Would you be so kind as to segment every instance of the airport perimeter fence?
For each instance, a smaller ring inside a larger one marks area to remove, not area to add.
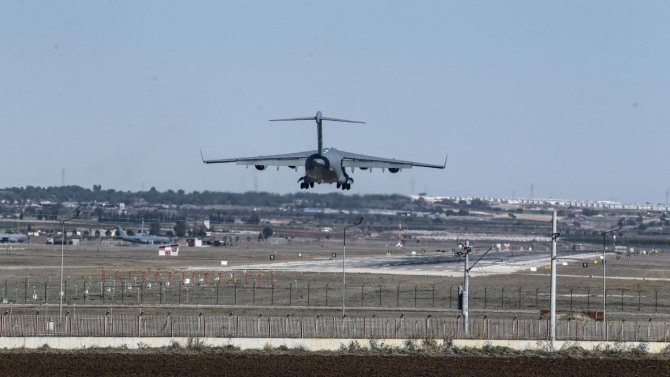
[[[91,337],[209,337],[232,338],[327,338],[358,339],[481,339],[522,340],[547,340],[549,336],[549,320],[492,319],[470,319],[468,335],[464,334],[462,318],[344,318],[322,317],[240,317],[236,316],[120,315],[66,315],[62,317],[42,315],[6,315],[0,316],[0,337],[42,337],[46,336]],[[667,342],[670,323],[662,322],[608,321],[606,336],[603,322],[558,320],[556,327],[556,339],[570,341],[604,341]]]
[[[220,306],[337,307],[342,305],[342,285],[323,282],[304,282],[298,280],[272,284],[261,284],[255,279],[228,281],[207,280],[201,277],[193,280],[188,284],[178,281],[172,284],[167,280],[152,282],[142,278],[116,281],[92,282],[87,280],[65,281],[63,289],[63,304],[80,307],[93,306],[121,306],[154,305],[169,307],[184,305]],[[459,285],[352,285],[346,284],[346,306],[352,308],[382,308],[459,309]],[[496,286],[471,288],[469,294],[469,309],[474,310],[487,310],[507,311],[512,315],[517,311],[540,311],[549,308],[549,288],[529,287]],[[648,290],[607,289],[607,310],[611,313],[670,313],[670,292],[660,289]],[[16,282],[0,281],[3,304],[59,305],[59,280],[52,279],[47,281],[28,280]],[[603,290],[598,288],[558,288],[557,293],[557,311],[578,312],[602,310],[603,300]]]

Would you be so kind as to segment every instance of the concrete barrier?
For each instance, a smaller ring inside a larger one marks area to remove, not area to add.
[[[167,337],[1,337],[0,342],[0,349],[36,349],[45,346],[55,349],[72,350],[94,348],[125,348],[130,349],[168,347],[178,342],[184,348],[188,343],[190,338],[182,337],[171,338]],[[233,346],[245,350],[262,350],[268,346],[275,348],[282,346],[292,349],[300,348],[311,351],[338,351],[342,346],[347,347],[353,342],[357,342],[362,348],[370,348],[370,339],[278,338],[196,338],[204,347],[220,347]],[[574,346],[588,350],[603,349],[608,346],[612,349],[634,348],[646,344],[648,353],[659,353],[669,347],[670,343],[654,342],[649,343],[633,342],[624,343],[584,341],[580,342],[556,341],[552,348],[548,341],[498,340],[453,340],[453,346],[461,347],[481,348],[485,346],[506,347],[520,351],[527,350],[542,350],[546,351],[559,350]],[[404,347],[408,339],[375,339],[376,345],[381,345],[400,348]],[[418,346],[422,340],[414,340]],[[436,341],[441,344],[440,340]]]

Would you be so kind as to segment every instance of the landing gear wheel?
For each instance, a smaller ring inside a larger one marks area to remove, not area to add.
[[[309,182],[309,186],[310,188],[314,188],[314,182]]]

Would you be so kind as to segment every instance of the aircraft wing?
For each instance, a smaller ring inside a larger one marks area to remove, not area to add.
[[[276,155],[259,156],[253,157],[233,158],[227,159],[205,160],[203,156],[203,163],[207,164],[224,163],[234,163],[238,165],[258,165],[281,166],[299,166],[304,165],[306,159],[311,155],[317,153],[317,151],[307,151],[303,152],[300,152]]]
[[[408,161],[384,158],[364,155],[341,151],[343,158],[342,165],[343,167],[374,168],[384,168],[407,169],[414,167],[422,167],[442,169],[446,168],[446,158],[443,165],[430,164]]]

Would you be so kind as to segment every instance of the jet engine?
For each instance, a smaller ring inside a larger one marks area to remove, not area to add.
[[[255,168],[260,171],[262,171],[266,169],[266,166],[264,165],[255,165]]]
[[[394,174],[399,172],[401,170],[398,168],[388,168],[388,169],[390,173],[394,173]]]

